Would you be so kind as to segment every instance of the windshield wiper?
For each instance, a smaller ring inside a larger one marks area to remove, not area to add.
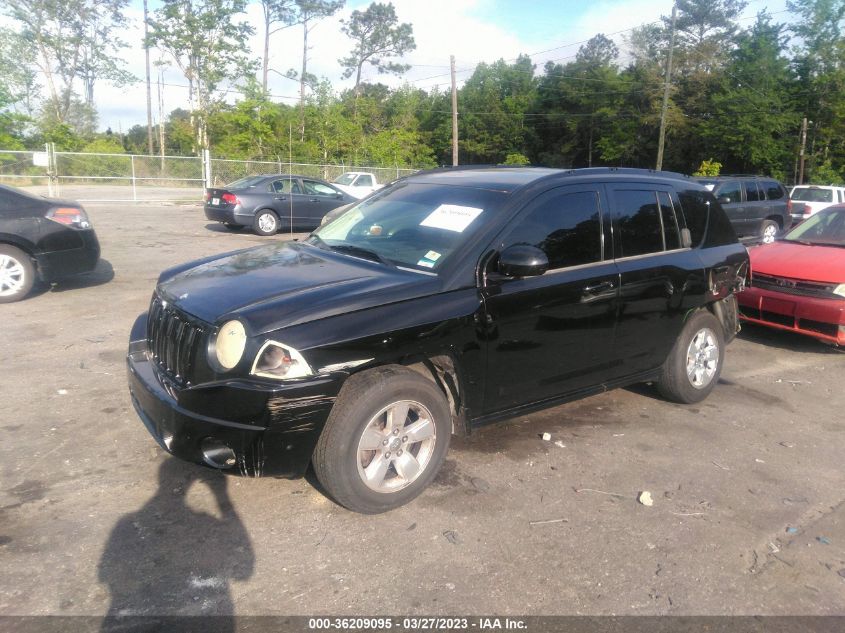
[[[334,251],[344,253],[348,253],[349,255],[356,256],[383,264],[392,267],[397,267],[391,260],[385,258],[376,252],[372,250],[350,244],[339,244],[337,245],[330,245],[329,248]]]
[[[311,233],[304,243],[309,244],[321,249],[326,250],[330,250],[331,248],[320,236],[315,233]]]

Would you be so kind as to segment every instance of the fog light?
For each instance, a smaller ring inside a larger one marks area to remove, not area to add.
[[[223,442],[217,439],[210,437],[203,439],[200,446],[205,463],[215,468],[224,469],[230,468],[235,466],[237,462],[235,452]]]

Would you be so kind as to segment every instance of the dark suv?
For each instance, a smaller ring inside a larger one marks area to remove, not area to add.
[[[781,183],[772,178],[753,176],[721,176],[719,177],[702,177],[696,179],[710,189],[725,211],[736,233],[741,237],[757,237],[764,243],[773,242],[778,235],[789,229],[792,223],[792,217],[790,213],[788,192]]]
[[[185,264],[162,273],[149,308],[132,328],[128,353],[129,387],[134,405],[149,431],[165,450],[185,459],[251,475],[300,476],[311,462],[324,489],[343,506],[365,513],[382,512],[410,501],[433,479],[447,451],[451,434],[467,434],[474,427],[636,382],[655,381],[664,397],[686,404],[704,399],[718,382],[726,345],[739,330],[734,292],[742,286],[749,259],[719,204],[705,187],[677,174],[621,169],[558,170],[530,168],[439,169],[407,177],[370,196],[315,232],[303,242],[281,242]]]

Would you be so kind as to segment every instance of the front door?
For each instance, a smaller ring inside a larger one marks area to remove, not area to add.
[[[495,259],[491,261],[482,293],[486,321],[484,327],[488,347],[484,413],[491,413],[581,390],[600,383],[602,374],[606,371],[613,344],[619,276],[610,252],[604,253],[606,226],[604,192],[601,186],[572,185],[555,188],[542,194],[529,203],[492,246],[497,252],[515,244],[529,244],[544,250],[550,262],[549,270],[539,277],[505,278],[495,273]]]

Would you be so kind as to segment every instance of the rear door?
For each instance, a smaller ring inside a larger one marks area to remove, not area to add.
[[[746,219],[745,226],[746,233],[757,233],[762,222],[762,220],[775,213],[771,208],[773,205],[766,200],[765,194],[759,186],[757,179],[747,179],[742,182],[745,193],[744,218]]]
[[[618,362],[615,376],[636,374],[659,367],[665,360],[683,326],[684,313],[683,296],[691,275],[700,275],[700,262],[691,249],[682,245],[681,229],[685,228],[677,195],[671,187],[658,184],[633,182],[609,186],[613,211],[613,250],[621,282],[614,352]]]
[[[749,232],[747,228],[748,223],[743,196],[742,187],[739,180],[730,180],[722,183],[715,188],[713,194],[718,199],[725,211],[735,230],[738,235],[744,235]]]
[[[572,185],[553,188],[531,201],[490,248],[500,252],[511,245],[528,244],[544,250],[551,267],[544,275],[521,278],[502,278],[489,269],[482,292],[486,313],[485,331],[489,332],[485,413],[491,413],[581,390],[601,383],[610,361],[615,326],[618,274],[609,251],[605,254],[605,217],[604,189],[599,185]]]

